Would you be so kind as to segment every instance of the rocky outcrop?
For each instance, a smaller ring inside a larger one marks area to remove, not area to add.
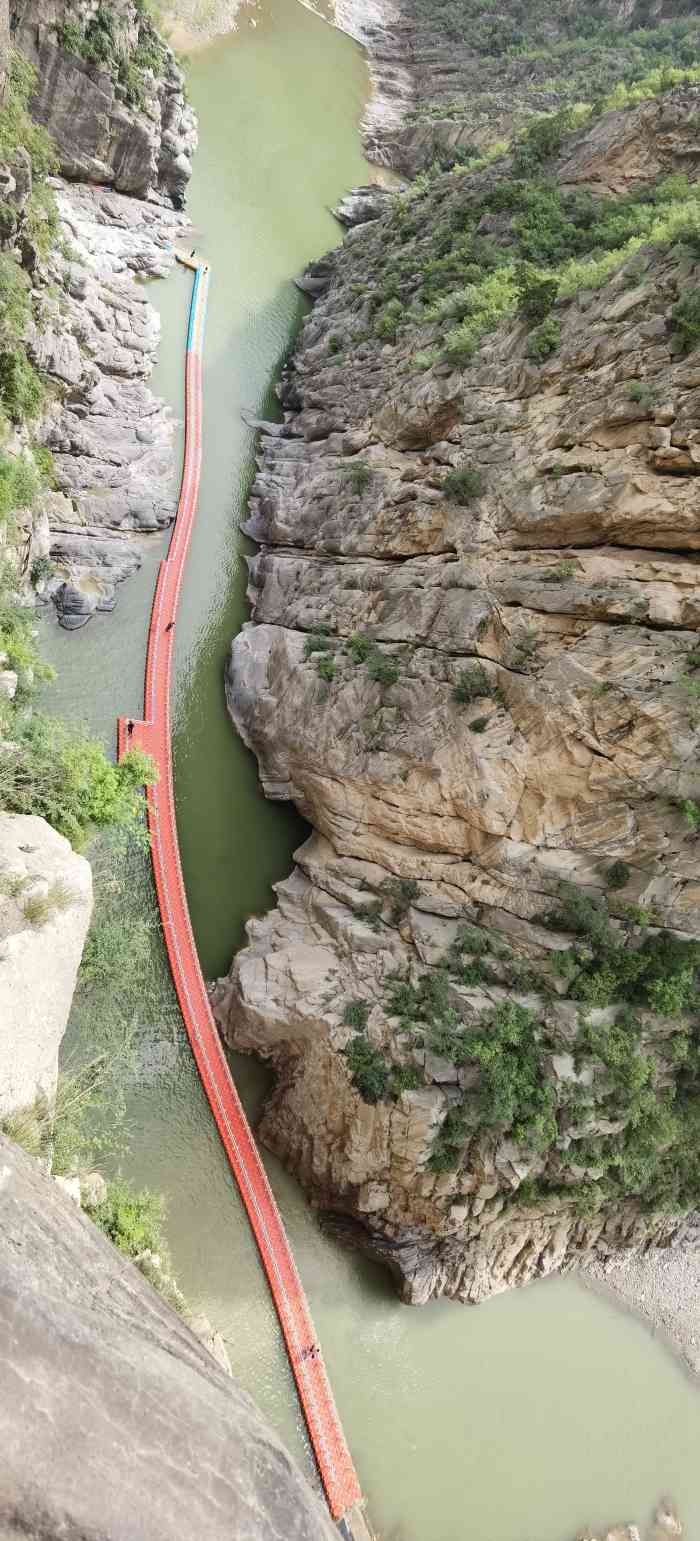
[[[674,333],[670,311],[700,277],[693,251],[671,242],[634,251],[607,282],[557,302],[558,345],[538,362],[530,353],[532,322],[514,316],[485,334],[473,359],[456,365],[440,347],[441,329],[415,298],[434,257],[432,232],[461,231],[500,175],[443,179],[399,213],[360,226],[318,275],[320,295],[282,388],[285,424],[264,440],[249,530],[262,547],[249,566],[254,620],[234,642],[226,687],[233,720],[258,759],[266,795],[293,799],[315,828],[270,917],[249,923],[249,943],[214,996],[227,1041],[272,1058],[279,1077],[260,1130],[341,1229],[391,1265],[408,1300],[443,1292],[470,1300],[582,1260],[688,1235],[687,1221],[602,1186],[610,1144],[634,1129],[601,1044],[616,1018],[599,978],[586,1030],[564,976],[577,954],[576,929],[556,914],[562,878],[593,899],[609,893],[610,924],[634,951],[667,926],[680,944],[700,934],[695,809],[700,722],[693,705],[698,593],[697,445],[700,441],[700,366]],[[699,95],[692,91],[643,105],[621,131],[613,114],[566,145],[558,167],[563,182],[608,189],[684,165]],[[486,1047],[468,1052],[476,1030],[522,1033],[534,1016],[539,1024],[521,1053],[538,1057],[531,1097],[556,1123],[528,1139],[504,1115],[483,1123]],[[630,1044],[660,1096],[673,1082],[673,1020],[643,1011]],[[398,320],[386,323],[371,299],[389,267],[398,275]],[[406,221],[417,236],[399,268],[395,253]],[[618,150],[645,142],[648,173]],[[365,1064],[364,1095],[352,1071]],[[497,227],[508,241],[510,214]]]
[[[445,165],[470,158],[497,141],[510,140],[533,114],[550,112],[569,102],[588,99],[591,88],[603,95],[605,86],[644,75],[656,59],[656,51],[628,43],[628,35],[687,16],[688,7],[680,0],[604,0],[584,17],[574,0],[550,6],[527,6],[520,0],[500,0],[497,9],[483,0],[466,0],[461,6],[438,0],[334,0],[335,22],[366,48],[373,89],[361,123],[367,157],[411,177],[433,163]],[[687,64],[693,61],[693,41],[677,58]]]
[[[92,880],[89,862],[72,850],[68,841],[37,816],[0,813],[0,1087],[0,1115],[32,1103],[39,1091],[51,1098],[56,1086],[59,1048],[66,1027],[82,951],[92,911]]]
[[[181,208],[197,141],[195,117],[184,95],[184,78],[169,47],[159,40],[144,8],[129,0],[119,0],[107,7],[90,0],[59,0],[48,5],[42,0],[12,0],[11,17],[14,41],[38,72],[32,106],[32,115],[49,129],[57,145],[64,176],[113,186],[117,191],[142,198],[154,193]]]
[[[42,438],[52,452],[55,490],[42,492],[29,520],[30,564],[46,558],[46,574],[38,581],[38,599],[55,601],[61,623],[70,630],[86,623],[94,612],[114,609],[117,586],[141,565],[145,536],[169,525],[175,511],[172,477],[172,420],[162,401],[145,384],[153,368],[160,337],[160,322],[141,279],[166,276],[174,264],[173,242],[183,227],[185,217],[155,205],[84,185],[55,182],[64,243],[49,257],[39,311],[26,340],[34,361],[53,384],[51,404],[42,426]]]
[[[145,1281],[31,1159],[0,1137],[0,1354],[3,1388],[0,1424],[3,1448],[3,1479],[0,1488],[0,1531],[4,1537],[97,1537],[112,1541],[191,1541],[195,1537],[223,1541],[237,1535],[255,1541],[330,1541],[336,1533],[320,1502],[250,1400]]]

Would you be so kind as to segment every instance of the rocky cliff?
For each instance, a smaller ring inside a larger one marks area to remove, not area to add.
[[[118,191],[143,198],[154,192],[180,208],[191,172],[191,157],[196,144],[196,119],[184,96],[184,78],[172,52],[157,34],[144,4],[133,0],[119,0],[107,6],[96,0],[12,0],[11,23],[13,41],[38,72],[31,106],[33,117],[48,128],[58,148],[63,173],[69,177],[113,186]]]
[[[410,176],[433,162],[444,165],[465,161],[496,140],[508,140],[533,114],[554,111],[563,104],[600,97],[653,69],[698,64],[698,25],[695,5],[680,0],[548,0],[418,0],[334,0],[336,22],[367,49],[373,90],[363,118],[364,143],[368,157]]]
[[[344,248],[312,269],[308,286],[319,295],[281,389],[286,418],[264,439],[249,529],[262,548],[249,568],[254,620],[233,643],[227,690],[232,718],[257,757],[266,794],[294,800],[315,828],[270,917],[249,924],[249,942],[214,995],[227,1041],[272,1058],[279,1077],[260,1130],[341,1229],[391,1264],[409,1301],[444,1292],[468,1300],[617,1248],[679,1241],[698,1198],[696,975],[700,934],[697,669],[700,423],[698,299],[697,88],[650,98],[632,111],[592,116],[574,133],[549,119],[504,159],[469,175],[446,174],[352,230]]]
[[[0,1484],[0,1532],[3,1537],[100,1537],[104,1541],[191,1541],[196,1536],[216,1541],[244,1536],[252,1541],[329,1541],[337,1534],[323,1508],[280,1443],[250,1401],[129,1261],[123,1258],[37,1164],[0,1136],[0,1355],[3,1385],[0,1419],[4,1470]]]

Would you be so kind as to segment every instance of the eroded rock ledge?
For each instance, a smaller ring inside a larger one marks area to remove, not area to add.
[[[385,217],[354,230],[344,248],[317,268],[321,293],[282,387],[285,423],[264,439],[248,530],[262,546],[249,567],[254,620],[234,642],[226,687],[232,717],[257,757],[267,796],[293,799],[315,828],[271,916],[249,923],[249,943],[214,992],[221,1029],[228,1042],[271,1058],[279,1076],[260,1131],[339,1227],[390,1265],[411,1302],[442,1292],[467,1300],[625,1248],[673,1244],[692,1232],[692,1222],[617,1196],[584,1213],[566,1186],[598,1180],[589,1140],[616,1139],[626,1128],[595,1050],[581,1048],[580,1003],[569,999],[555,962],[573,936],[543,923],[565,878],[590,896],[603,895],[611,862],[624,864],[611,914],[640,916],[682,940],[700,935],[697,839],[678,803],[698,796],[698,716],[689,705],[687,670],[698,623],[700,376],[698,353],[682,354],[669,319],[677,296],[698,282],[698,266],[685,246],[644,247],[604,285],[558,306],[562,343],[539,367],[527,357],[528,323],[511,321],[486,337],[468,369],[413,358],[436,334],[418,321],[384,344],[366,327],[373,276],[392,237]],[[446,992],[441,1018],[466,1032],[509,1001],[540,1017],[540,1080],[557,1111],[557,1145],[538,1155],[502,1127],[476,1128],[470,1120],[481,1087],[478,1064],[430,1049],[414,999],[422,980]],[[679,166],[698,93],[690,92],[596,124],[567,147],[558,172],[568,186],[632,187]],[[394,1096],[364,1101],[353,1083],[345,1053],[359,1029],[390,1071]],[[640,1045],[657,1088],[673,1084],[673,1020],[641,1012]],[[464,465],[480,468],[478,489],[464,505],[445,494],[444,473]],[[447,180],[441,213],[476,193],[468,179]],[[592,1010],[592,1029],[608,1030],[616,1012]],[[629,380],[646,381],[645,407],[630,396]],[[642,136],[646,166],[623,153]],[[454,699],[475,667],[480,689]],[[397,976],[410,987],[401,1009],[393,986]],[[487,980],[472,965],[488,950]],[[460,961],[445,983],[445,959]]]

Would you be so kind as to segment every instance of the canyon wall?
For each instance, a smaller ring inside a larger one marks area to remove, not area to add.
[[[697,875],[698,715],[693,705],[698,611],[700,372],[697,349],[674,328],[681,296],[698,292],[697,245],[672,233],[696,217],[699,91],[692,86],[588,121],[527,177],[515,156],[465,175],[446,174],[352,229],[344,247],[312,268],[305,281],[318,298],[280,388],[285,420],[264,436],[248,531],[261,546],[249,565],[253,620],[234,641],[226,683],[231,715],[256,757],[267,796],[293,799],[314,828],[269,917],[249,922],[249,942],[213,995],[226,1041],[272,1059],[278,1078],[260,1130],[337,1228],[392,1266],[408,1301],[444,1292],[468,1300],[620,1248],[672,1244],[693,1233],[697,1018],[692,1013],[700,915]],[[595,252],[582,281],[565,262],[536,322],[525,308],[552,268],[525,259],[551,219],[588,217]],[[647,221],[644,200],[683,195],[664,239],[637,242],[598,269],[605,219]],[[503,281],[523,284],[526,297],[501,303]]]

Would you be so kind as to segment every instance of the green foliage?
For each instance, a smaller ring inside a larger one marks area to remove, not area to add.
[[[14,423],[31,420],[38,415],[44,403],[45,393],[41,379],[26,355],[24,348],[18,347],[13,350],[0,351],[0,402],[4,411]]]
[[[386,1094],[389,1082],[389,1068],[382,1054],[371,1046],[363,1036],[357,1036],[350,1041],[343,1051],[354,1085],[365,1102],[376,1105]]]
[[[149,92],[149,76],[159,77],[163,72],[165,61],[164,46],[144,6],[136,6],[140,16],[137,42],[132,51],[128,53],[126,39],[119,36],[115,28],[115,17],[111,7],[102,3],[84,26],[72,19],[65,20],[59,30],[59,42],[65,51],[97,66],[122,86],[128,106],[145,109]]]
[[[477,734],[482,734],[488,726],[490,719],[491,718],[482,716],[472,720],[468,725],[470,732]]]
[[[391,298],[377,318],[374,325],[375,336],[386,341],[395,342],[398,328],[404,316],[404,306],[398,298]]]
[[[382,892],[392,900],[391,918],[396,925],[405,917],[410,907],[419,898],[419,886],[415,880],[401,877],[389,877],[382,883]]]
[[[366,662],[372,651],[373,645],[371,639],[364,635],[359,633],[354,633],[347,640],[345,646],[345,651],[356,665]]]
[[[336,355],[342,352],[343,340],[339,334],[333,333],[328,337],[328,349],[329,353]]]
[[[373,649],[367,660],[367,672],[371,680],[383,686],[390,686],[396,683],[399,677],[399,669],[398,664],[393,656],[382,652],[378,649]]]
[[[556,301],[558,290],[558,284],[555,277],[535,267],[532,263],[522,262],[516,266],[516,281],[519,309],[526,318],[533,322],[540,322],[546,317]]]
[[[459,704],[469,704],[478,699],[493,696],[494,688],[488,674],[481,664],[475,664],[459,671],[456,682],[452,690],[452,699]]]
[[[464,506],[480,496],[483,491],[484,483],[483,475],[479,469],[466,463],[461,466],[453,469],[448,472],[443,481],[442,487],[447,496],[459,504]]]
[[[418,1089],[425,1084],[423,1074],[417,1066],[411,1065],[396,1066],[391,1070],[389,1088],[393,1098],[397,1099],[402,1093]]]
[[[138,750],[131,750],[116,766],[108,760],[100,743],[65,723],[35,711],[16,725],[14,743],[0,745],[0,805],[12,812],[39,814],[78,847],[83,845],[90,830],[114,825],[128,829],[138,822],[142,809],[141,786],[154,782],[156,774],[152,759]]]
[[[10,161],[15,150],[21,145],[29,153],[34,178],[38,179],[56,171],[58,167],[58,158],[51,137],[43,127],[33,121],[27,109],[27,105],[36,81],[36,71],[17,50],[11,49],[8,76],[3,104],[0,110],[0,158]]]
[[[126,1181],[118,1180],[108,1184],[107,1193],[103,1201],[90,1210],[92,1219],[113,1244],[125,1255],[135,1261],[144,1250],[159,1254],[163,1245],[161,1230],[163,1219],[163,1202],[160,1196],[148,1190],[135,1191]]]
[[[467,1125],[461,1105],[457,1104],[449,1108],[439,1130],[434,1139],[430,1156],[427,1163],[428,1169],[436,1173],[442,1173],[456,1169],[459,1165],[464,1151],[464,1140],[467,1130]]]
[[[46,555],[35,558],[32,563],[30,576],[32,584],[36,587],[52,577],[55,570],[53,561]]]
[[[325,632],[320,632],[316,633],[311,633],[306,636],[304,644],[304,657],[306,661],[315,654],[323,652],[333,652],[335,645],[334,640]]]
[[[335,678],[336,670],[336,665],[334,659],[327,652],[323,652],[317,658],[316,662],[317,672],[320,678],[328,684]]]
[[[345,1025],[351,1027],[357,1031],[361,1031],[366,1028],[369,1014],[369,1003],[365,1000],[356,998],[348,1001],[344,1008],[342,1020]]]
[[[658,400],[658,387],[651,383],[634,379],[628,382],[627,389],[627,395],[630,400],[640,405],[644,411],[651,411]]]
[[[700,943],[682,941],[665,931],[647,933],[632,945],[625,932],[612,926],[605,901],[601,898],[593,898],[569,883],[562,883],[559,890],[559,908],[543,916],[544,924],[575,933],[586,944],[574,949],[566,958],[570,973],[569,996],[595,1006],[605,1006],[618,1001],[645,1006],[662,1015],[674,1017],[698,1005],[697,973],[700,966]]]
[[[39,479],[30,461],[21,456],[7,456],[0,452],[0,525],[6,523],[9,515],[15,510],[29,508],[33,505],[39,485]]]
[[[683,352],[687,353],[694,350],[700,340],[700,289],[686,291],[677,302],[672,311],[672,318],[673,324],[682,344]]]
[[[21,906],[25,919],[33,926],[40,927],[46,924],[56,912],[69,908],[74,899],[74,895],[62,882],[56,881],[50,885],[45,893],[39,892],[30,895],[21,900]]]
[[[620,860],[616,860],[607,870],[605,876],[606,885],[609,889],[614,890],[624,888],[630,879],[631,871],[627,864]]]
[[[346,468],[348,479],[354,492],[360,495],[365,491],[372,481],[372,468],[365,462],[360,460],[354,462]]]
[[[5,252],[0,252],[0,336],[3,346],[15,343],[21,337],[30,315],[30,300],[28,280],[26,275],[12,256]]]
[[[527,350],[528,356],[536,362],[541,363],[558,348],[561,338],[561,326],[559,320],[555,317],[550,315],[545,318],[540,325],[531,332],[528,339]]]

